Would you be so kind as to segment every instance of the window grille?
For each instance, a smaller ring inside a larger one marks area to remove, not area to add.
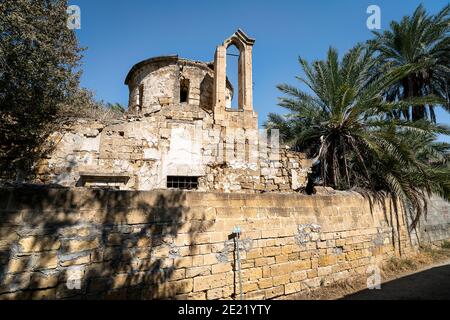
[[[167,188],[170,189],[189,190],[193,190],[198,189],[198,177],[178,176],[168,176],[167,179]]]

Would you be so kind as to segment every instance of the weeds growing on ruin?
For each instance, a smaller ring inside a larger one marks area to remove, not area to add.
[[[448,240],[444,241],[443,240],[442,246],[441,244],[442,249],[450,249],[450,241],[446,241]]]

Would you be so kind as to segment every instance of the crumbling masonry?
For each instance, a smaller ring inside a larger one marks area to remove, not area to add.
[[[304,188],[311,161],[302,154],[289,151],[285,146],[280,148],[276,131],[268,135],[258,129],[258,116],[253,107],[252,51],[255,41],[239,30],[217,47],[213,64],[183,59],[176,56],[155,57],[135,64],[124,81],[130,91],[128,112],[123,119],[107,125],[99,121],[79,120],[66,131],[53,133],[51,140],[55,146],[53,152],[38,165],[37,182],[56,184],[66,187],[87,187],[126,190],[179,189],[196,189],[202,191],[238,192],[295,191]],[[238,89],[233,88],[226,75],[227,49],[233,45],[239,50]],[[234,93],[238,95],[238,109],[230,108]]]

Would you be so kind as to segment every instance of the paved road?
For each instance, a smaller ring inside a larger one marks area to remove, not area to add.
[[[365,290],[348,296],[342,299],[345,300],[450,300],[450,263],[436,267],[411,275],[388,282],[382,285],[382,290]]]

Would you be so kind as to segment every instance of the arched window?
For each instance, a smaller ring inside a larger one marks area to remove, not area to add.
[[[214,64],[215,79],[213,95],[214,99],[214,113],[217,114],[217,119],[223,118],[222,115],[230,104],[227,104],[227,86],[227,66],[233,64],[227,61],[229,57],[228,49],[232,46],[236,47],[239,52],[237,66],[238,71],[237,82],[237,89],[233,90],[237,100],[238,110],[253,111],[253,98],[252,94],[253,89],[252,76],[252,50],[255,40],[248,37],[240,28],[237,32],[223,42],[223,44],[218,46],[216,50]],[[233,80],[233,75],[229,77]]]
[[[189,91],[190,83],[189,79],[181,79],[180,84],[180,103],[188,103],[189,101]]]
[[[142,84],[140,85],[139,86],[137,104],[136,111],[138,112],[142,111],[143,107],[144,99],[144,85]]]
[[[239,78],[240,68],[239,64],[241,55],[239,50],[236,45],[232,44],[227,48],[227,68],[226,72],[228,81],[230,82],[233,88],[233,91],[227,91],[226,96],[226,105],[227,109],[238,109],[239,105],[239,98],[238,98],[240,90],[240,83]]]

